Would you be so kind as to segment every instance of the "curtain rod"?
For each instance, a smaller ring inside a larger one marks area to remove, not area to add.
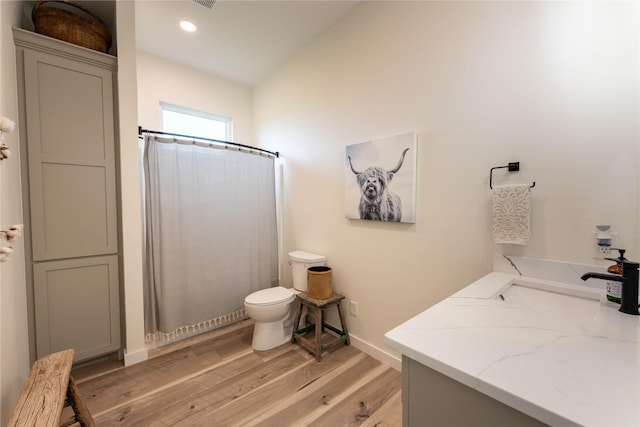
[[[140,137],[143,133],[152,134],[164,135],[192,139],[196,139],[211,142],[239,147],[261,152],[267,153],[276,157],[277,159],[279,156],[279,152],[274,152],[260,148],[250,146],[238,143],[208,138],[179,134],[167,132],[150,130],[144,129],[140,126],[138,128],[138,134]]]

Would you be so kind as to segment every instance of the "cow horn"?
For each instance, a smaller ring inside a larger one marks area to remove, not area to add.
[[[351,158],[352,157],[348,156],[349,163],[352,171],[355,175],[359,175],[363,172],[359,172],[355,170],[352,164]]]
[[[410,149],[408,148],[404,150],[399,161],[399,162],[395,168],[388,172],[394,174],[398,172],[402,165],[407,151]]]

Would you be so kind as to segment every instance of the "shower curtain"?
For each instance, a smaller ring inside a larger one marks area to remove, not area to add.
[[[244,318],[244,298],[252,292],[278,284],[278,254],[276,220],[274,157],[266,156],[184,139],[169,138],[151,134],[145,136],[144,156],[145,192],[145,329],[147,341],[172,339],[181,334],[210,328]]]

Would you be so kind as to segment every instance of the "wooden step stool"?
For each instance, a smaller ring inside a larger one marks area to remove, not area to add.
[[[70,349],[51,354],[39,359],[35,362],[23,387],[7,427],[40,426],[44,427],[55,426],[70,426],[78,422],[82,427],[93,427],[95,423],[85,404],[73,379],[70,374],[74,356],[74,350]],[[62,421],[61,419],[63,408],[70,405],[75,415],[68,420]]]
[[[301,293],[297,295],[298,305],[296,311],[293,331],[291,340],[292,344],[299,340],[299,344],[315,355],[317,361],[321,361],[322,353],[332,347],[342,343],[348,346],[350,342],[340,303],[345,298],[343,295],[335,293],[330,297],[326,299],[318,299],[310,298],[307,293]],[[341,324],[341,330],[334,327],[325,322],[324,310],[332,306],[336,306]],[[298,329],[300,321],[303,305],[315,314],[315,323],[302,328]],[[316,331],[313,339],[309,338],[305,335],[312,330]],[[338,335],[336,336],[324,332],[325,327]]]

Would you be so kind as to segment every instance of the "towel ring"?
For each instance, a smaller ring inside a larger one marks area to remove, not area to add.
[[[509,165],[504,166],[494,167],[490,169],[490,180],[489,185],[490,189],[493,189],[492,184],[492,176],[493,172],[495,169],[508,168],[509,173],[510,172],[516,172],[520,170],[520,167],[519,162],[511,162],[507,164]],[[535,180],[529,188],[531,188],[535,187],[536,183],[535,184]]]

